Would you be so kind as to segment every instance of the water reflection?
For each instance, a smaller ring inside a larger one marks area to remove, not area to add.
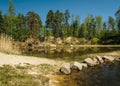
[[[113,51],[116,50],[120,50],[119,46],[118,48],[116,47],[114,48],[112,47],[113,48],[109,47],[105,48],[103,47],[99,48],[101,47],[91,47],[93,48],[89,47],[87,47],[77,48],[77,47],[73,49],[67,48],[56,48],[52,49],[48,48],[43,49],[45,48],[41,49],[31,50],[29,52],[29,49],[24,50],[25,52],[23,53],[34,56],[43,57],[54,59],[65,60],[70,60],[74,61],[75,60],[79,60],[77,59],[81,60],[84,58],[80,57],[87,54],[92,54],[104,52],[104,53],[107,52]]]

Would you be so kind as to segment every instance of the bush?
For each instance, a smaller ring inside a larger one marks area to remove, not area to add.
[[[79,44],[85,44],[86,40],[85,38],[80,38],[79,42],[81,43]]]
[[[92,44],[98,44],[99,40],[98,38],[92,38],[91,43]]]

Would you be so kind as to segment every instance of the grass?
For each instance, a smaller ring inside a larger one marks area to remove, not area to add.
[[[36,66],[28,65],[24,67],[23,67],[19,65],[18,65],[14,67],[7,65],[3,65],[5,66],[0,67],[0,86],[49,86],[49,78],[50,77],[46,76],[55,71],[56,66],[53,66],[45,64],[43,64]],[[27,71],[33,71],[38,73],[36,74],[31,74]]]

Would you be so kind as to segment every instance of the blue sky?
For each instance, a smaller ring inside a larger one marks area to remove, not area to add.
[[[103,16],[103,20],[106,21],[108,17],[108,16],[112,16],[115,17],[114,15],[116,11],[120,5],[120,0],[13,0],[14,6],[17,14],[18,13],[22,13],[26,14],[29,11],[34,11],[38,13],[41,17],[41,18],[43,21],[44,24],[46,17],[48,11],[52,9],[54,11],[56,11],[58,9],[63,12],[67,9],[70,11],[71,15],[75,15],[73,16],[79,15],[81,19],[82,22],[88,14],[93,14],[94,16],[99,15]],[[7,13],[9,2],[9,0],[0,0],[0,9],[3,13]]]

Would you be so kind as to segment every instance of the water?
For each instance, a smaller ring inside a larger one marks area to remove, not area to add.
[[[27,49],[26,52],[23,53],[25,53],[32,56],[43,57],[51,59],[64,60],[70,61],[68,60],[73,61],[82,60],[86,58],[87,56],[85,55],[90,54],[96,54],[97,56],[97,53],[104,53],[112,51],[120,50],[120,47],[106,47],[108,48],[104,47],[82,47],[80,48],[76,48],[72,49],[68,48],[64,48],[52,49],[52,50],[48,48],[49,49],[39,49],[32,51],[34,50],[31,50]]]
[[[99,65],[95,67],[88,68],[81,71],[74,71],[69,75],[59,76],[59,78],[61,77],[65,77],[64,78],[60,80],[61,79],[56,79],[59,80],[59,83],[56,84],[56,86],[120,86],[120,62],[116,62],[114,63],[110,63]]]
[[[97,67],[92,67],[85,69],[84,69],[81,71],[71,71],[73,72],[69,75],[64,75],[58,74],[54,76],[55,80],[59,81],[58,83],[54,83],[57,84],[54,86],[120,86],[120,62],[116,62],[114,63],[104,64],[96,66]],[[106,53],[108,52],[120,50],[120,47],[83,47],[81,48],[73,48],[75,49],[66,48],[52,49],[52,50],[48,48],[49,49],[39,49],[35,50],[27,49],[24,53],[28,54],[28,55],[40,57],[52,59],[72,61],[80,61],[88,57],[87,54],[92,54],[97,55],[99,53]]]

